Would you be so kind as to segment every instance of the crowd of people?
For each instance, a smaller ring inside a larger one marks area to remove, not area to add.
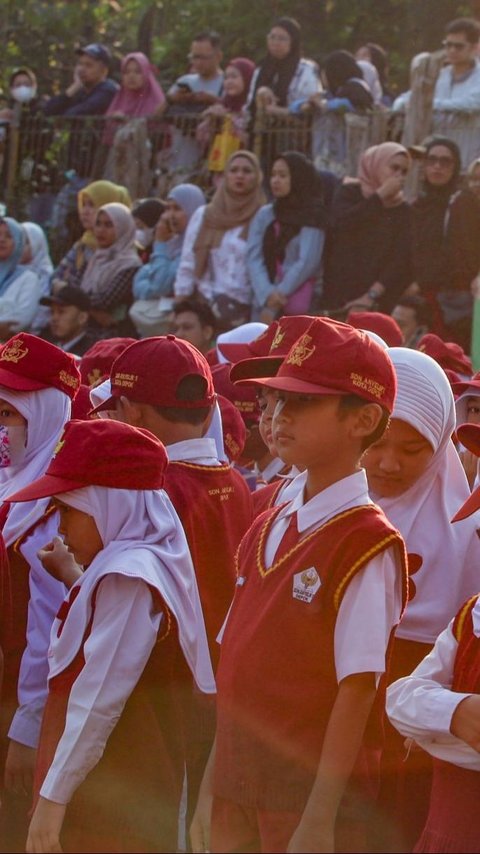
[[[190,70],[164,94],[141,53],[128,54],[122,65],[124,91],[108,78],[108,55],[98,43],[81,50],[73,84],[38,109],[81,115],[107,111],[104,144],[111,147],[124,108],[138,116],[201,107],[203,128],[187,145],[219,145],[217,120],[233,113],[229,128],[239,141],[223,160],[212,158],[216,178],[210,193],[193,182],[174,183],[163,197],[131,197],[128,187],[108,178],[86,181],[77,194],[78,237],[56,263],[40,225],[3,216],[0,226],[0,852],[360,852],[478,852],[480,612],[480,375],[472,363],[472,322],[480,272],[480,162],[475,159],[464,176],[458,147],[449,137],[430,136],[418,151],[389,140],[365,150],[356,177],[341,180],[300,151],[279,147],[266,174],[261,152],[249,150],[245,106],[279,115],[294,110],[367,109],[390,98],[385,54],[372,42],[353,55],[338,50],[325,62],[326,102],[314,63],[302,56],[297,22],[282,17],[270,28],[267,56],[258,68],[240,56],[221,70],[220,43],[212,32],[193,39]],[[422,159],[422,188],[412,203],[403,192],[414,157]],[[446,40],[473,40],[470,20],[448,24]],[[33,89],[36,81],[23,70],[16,87]]]

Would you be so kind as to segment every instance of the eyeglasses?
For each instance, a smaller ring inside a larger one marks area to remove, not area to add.
[[[438,165],[443,168],[447,168],[454,164],[454,159],[450,157],[446,156],[438,156],[428,154],[425,159],[426,164],[430,166]]]
[[[441,45],[447,50],[455,50],[459,51],[464,49],[469,46],[469,42],[459,42],[444,40]]]

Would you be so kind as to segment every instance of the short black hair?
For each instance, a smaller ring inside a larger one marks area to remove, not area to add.
[[[340,418],[344,417],[350,412],[370,404],[370,402],[355,394],[348,394],[340,397],[339,405],[338,409]],[[373,444],[379,440],[383,435],[388,425],[390,418],[390,413],[382,406],[382,416],[380,421],[374,431],[363,439],[361,449],[363,453]]]
[[[203,423],[209,415],[211,406],[194,408],[180,407],[153,406],[154,410],[160,415],[172,423],[187,423],[193,425],[199,425]],[[189,375],[184,377],[180,380],[176,389],[176,396],[179,401],[192,402],[204,400],[206,390],[207,382],[205,378],[199,375]]]
[[[203,30],[198,33],[192,38],[192,42],[203,41],[209,41],[211,45],[214,49],[221,49],[221,39],[220,35],[217,31],[213,30]]]
[[[211,326],[215,332],[215,325],[216,327],[215,316],[212,310],[207,302],[203,300],[191,299],[186,298],[178,302],[174,305],[173,314],[176,315],[186,312],[190,312],[196,314],[202,327]]]
[[[432,323],[432,309],[428,302],[422,297],[418,295],[413,295],[409,296],[403,296],[397,300],[396,305],[401,307],[410,308],[414,310],[416,314],[418,324],[424,326],[430,327]]]
[[[471,18],[459,18],[448,23],[445,30],[446,34],[457,33],[461,33],[465,34],[467,41],[473,44],[477,43],[480,39],[480,24],[475,20]]]

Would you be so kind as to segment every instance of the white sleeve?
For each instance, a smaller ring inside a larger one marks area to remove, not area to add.
[[[14,331],[18,331],[28,329],[32,322],[36,313],[41,295],[41,287],[39,278],[33,271],[25,270],[11,284],[0,298],[0,322],[10,322]]]
[[[458,704],[471,694],[451,691],[455,658],[458,646],[452,631],[453,621],[439,636],[432,650],[409,676],[403,677],[392,684],[387,690],[387,714],[392,724],[402,735],[414,739],[422,748],[435,757],[472,770],[480,771],[480,754],[450,733],[450,727],[453,714]]]
[[[396,549],[392,547],[371,560],[350,582],[341,603],[335,627],[334,644],[335,663],[338,682],[350,675],[369,672],[376,673],[377,682],[386,669],[386,653],[392,629],[399,623],[402,604],[402,578],[399,558]]]
[[[18,683],[18,700],[19,706],[13,718],[8,734],[8,738],[35,749],[38,745],[42,716],[47,694],[48,668],[48,651],[52,624],[67,592],[65,586],[46,572],[36,555],[38,548],[51,541],[58,532],[58,514],[54,513],[42,524],[36,528],[33,536],[27,539],[21,547],[21,552],[29,565],[29,594],[26,641],[26,645],[21,662]]]
[[[156,610],[150,588],[143,580],[116,574],[106,575],[99,585],[91,633],[84,646],[85,665],[72,686],[67,709],[65,728],[40,793],[44,797],[58,803],[68,803],[75,791],[102,756],[106,743],[143,671],[156,641],[162,615]]]
[[[320,79],[315,65],[311,62],[300,60],[301,64],[298,75],[294,75],[288,93],[287,100],[290,104],[293,100],[305,99],[312,95],[316,94],[322,90]]]
[[[193,292],[196,284],[195,273],[195,260],[194,246],[203,218],[205,207],[204,205],[195,211],[187,227],[183,243],[180,261],[174,284],[174,293],[175,297],[181,297],[190,296]]]

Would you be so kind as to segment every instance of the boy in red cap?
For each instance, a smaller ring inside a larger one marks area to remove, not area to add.
[[[117,418],[134,426],[147,428],[165,444],[169,460],[165,473],[164,487],[181,519],[190,548],[201,600],[212,662],[215,670],[219,654],[216,639],[232,600],[235,586],[234,556],[239,543],[252,520],[251,496],[243,478],[229,465],[219,461],[214,439],[204,437],[216,402],[210,367],[201,353],[188,342],[171,335],[143,339],[132,344],[114,362],[111,372],[112,397],[97,409],[115,409]],[[197,719],[192,723],[194,748],[200,754],[189,765],[190,806],[194,806],[196,795],[213,736],[214,725],[210,708],[196,710]]]
[[[180,521],[162,487],[167,458],[163,445],[148,432],[110,421],[95,420],[90,422],[70,421],[57,447],[56,453],[44,475],[8,498],[16,503],[53,497],[60,516],[59,530],[72,557],[72,587],[53,623],[49,653],[49,688],[36,764],[34,810],[27,843],[27,851],[172,851],[176,848],[178,812],[183,779],[182,706],[193,676],[199,691],[211,692],[215,690],[201,608],[188,546]],[[40,551],[45,559],[49,548]]]
[[[4,650],[5,667],[0,726],[0,758],[1,778],[5,786],[2,799],[0,836],[6,850],[24,850],[28,812],[31,802],[31,781],[43,707],[46,695],[48,667],[47,654],[51,625],[64,595],[64,587],[45,572],[37,556],[37,551],[57,533],[59,515],[48,508],[48,500],[33,501],[27,505],[10,506],[6,500],[9,493],[30,483],[45,471],[66,422],[70,419],[72,402],[80,385],[80,377],[74,357],[54,345],[28,333],[19,333],[4,344],[0,352],[0,509],[2,535],[8,558],[0,563],[0,645]]]
[[[480,754],[479,750],[480,728],[480,595],[475,595],[465,603],[438,638],[432,651],[411,673],[390,685],[387,692],[387,711],[391,722],[401,734],[414,742],[433,757],[433,779],[428,816],[423,831],[413,850],[427,852],[465,852],[471,854],[480,850],[480,817],[478,806],[480,791]],[[480,424],[462,424],[457,430],[460,441],[473,454],[480,457]],[[478,487],[453,518],[454,523],[466,518],[480,508],[480,491]]]
[[[366,448],[383,434],[394,402],[396,383],[393,367],[386,351],[360,331],[329,319],[317,318],[292,348],[275,376],[257,380],[277,393],[272,433],[286,463],[304,467],[304,485],[293,501],[259,515],[244,538],[237,554],[237,590],[224,630],[217,679],[217,740],[206,770],[191,833],[193,851],[360,851],[364,846],[370,785],[374,791],[381,738],[382,690],[376,688],[387,670],[387,651],[406,599],[406,557],[403,541],[379,508],[369,501],[367,480],[359,461]]]

